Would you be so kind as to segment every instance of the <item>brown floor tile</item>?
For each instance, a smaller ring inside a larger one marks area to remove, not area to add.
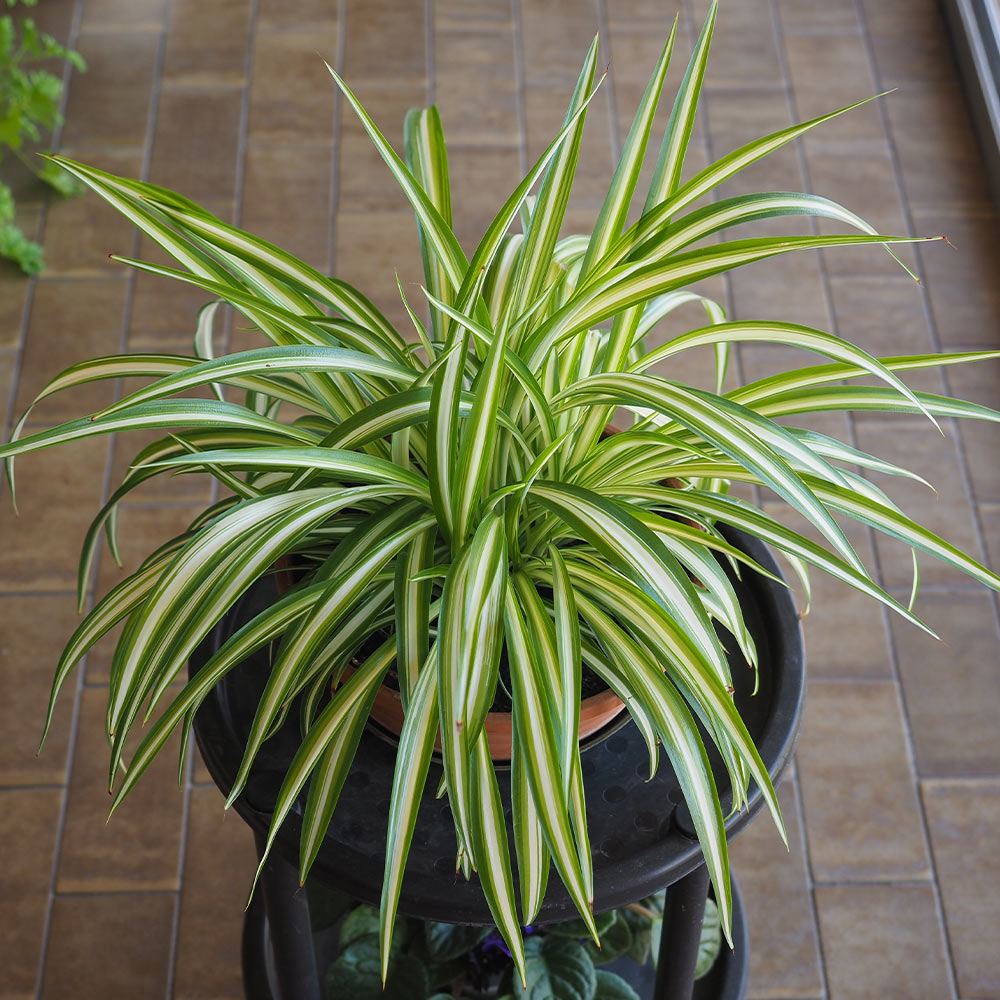
[[[155,33],[127,34],[113,31],[86,33],[78,40],[77,47],[88,63],[87,73],[74,77],[70,90],[62,141],[67,146],[98,146],[109,145],[139,147],[145,144],[158,39]]]
[[[813,875],[817,881],[882,881],[929,878],[930,874],[912,771],[907,757],[906,740],[895,685],[887,681],[812,681],[808,685],[805,719],[797,755]]]
[[[89,192],[80,197],[71,199],[53,199],[46,217],[44,240],[46,256],[46,275],[50,277],[65,276],[122,275],[122,265],[109,259],[111,253],[133,256],[136,227],[95,193]],[[141,175],[143,158],[141,148],[99,151],[66,151],[66,155],[116,175],[132,178]]]
[[[237,90],[201,91],[165,90],[160,96],[150,172],[151,181],[170,187],[197,202],[232,200],[235,188],[235,173],[240,116],[241,94]]]
[[[988,554],[987,563],[995,572],[1000,568],[1000,503],[990,502],[981,502],[978,507]]]
[[[905,623],[893,623],[892,628],[918,772],[923,777],[955,777],[1000,774],[1000,731],[995,724],[1000,707],[1000,678],[996,670],[997,631],[989,597],[984,591],[963,589],[952,592],[920,594],[915,611],[941,638],[941,643]]]
[[[717,20],[705,80],[706,87],[713,88],[721,87],[746,88],[758,87],[779,88],[783,86],[783,77],[769,5],[765,0],[748,0],[748,2],[727,8]]]
[[[332,143],[334,99],[337,88],[322,60],[334,64],[338,39],[333,31],[321,34],[303,32],[258,35],[254,44],[248,135],[251,143],[284,143],[283,151],[289,159],[308,158],[313,154],[287,144],[328,145]]]
[[[873,34],[888,34],[901,33],[908,28],[915,29],[932,26],[938,23],[939,6],[936,0],[861,0],[860,9],[863,13],[865,28]]]
[[[0,918],[2,922],[5,959],[0,994],[1,1000],[17,1000],[34,997],[49,891],[54,847],[62,793],[60,789],[0,790],[0,837],[4,845],[4,863],[0,877]]]
[[[886,103],[892,136],[899,156],[904,191],[915,210],[927,206],[983,204],[989,201],[981,159],[961,92],[956,85],[942,85],[930,87],[910,86],[889,96]]]
[[[619,144],[623,144],[665,44],[667,32],[660,33],[648,27],[612,31],[610,42],[610,62],[616,112]],[[660,143],[691,54],[691,45],[682,30],[675,39],[669,68],[661,93],[650,141],[649,167],[646,172],[651,175]],[[702,139],[702,119],[697,115],[694,123],[691,141],[696,144]]]
[[[465,0],[436,0],[432,10],[435,30],[452,30],[467,27],[471,24],[485,24],[508,25],[512,19],[512,8],[508,0],[481,0],[471,4]]]
[[[952,996],[941,931],[930,886],[843,886],[817,887],[816,894],[830,1000],[866,1000],[873,997],[942,998]]]
[[[163,72],[164,81],[196,85],[215,84],[241,85],[244,81],[250,8],[243,0],[218,0],[208,6],[196,0],[175,0],[171,5]]]
[[[656,0],[607,0],[605,7],[611,28],[624,27],[631,28],[641,26],[661,33],[665,39],[676,13],[680,16],[679,32],[683,32],[687,25],[689,18],[681,3],[664,4]]]
[[[1000,781],[981,782],[926,782],[922,788],[950,943],[955,962],[960,996],[971,998],[985,998],[1000,995],[1000,954],[990,939],[989,928],[1000,928],[1000,904],[993,888],[1000,883],[1000,863],[992,846],[1000,819]]]
[[[995,423],[975,420],[959,421],[959,432],[964,445],[974,494],[978,500],[1000,500],[1000,464],[996,460],[997,433]],[[1000,408],[1000,359],[952,367],[947,371],[949,394],[996,409]]]
[[[798,119],[811,119],[872,96],[878,91],[870,72],[867,55],[862,38],[855,35],[793,35],[785,38],[785,48]],[[805,138],[807,146],[813,143],[855,145],[867,142],[884,143],[885,136],[877,104],[872,102],[823,124]]]
[[[6,543],[0,551],[0,592],[72,591],[76,585],[77,556],[86,530],[99,505],[108,445],[107,438],[92,438],[72,445],[19,457],[16,463],[17,498],[21,516],[14,515],[8,496],[0,505],[0,535]]]
[[[603,203],[614,168],[609,141],[610,133],[608,95],[599,93],[589,105],[571,198],[573,204],[592,206],[596,209]],[[557,93],[547,87],[529,86],[524,90],[527,160],[529,168],[536,162],[563,126],[570,96]]]
[[[525,81],[528,85],[537,84],[559,85],[561,95],[565,86],[563,104],[567,103],[593,39],[598,30],[597,8],[593,0],[523,0],[520,5],[521,17],[521,36],[524,49],[524,65]]]
[[[96,584],[96,594],[99,598],[109,591],[130,573],[136,570],[144,559],[163,543],[185,531],[191,522],[204,508],[204,504],[196,504],[150,507],[125,504],[121,507],[118,536],[122,567],[117,566],[106,546],[101,549]],[[86,677],[88,684],[109,684],[111,660],[120,630],[116,628],[97,644],[87,656]]]
[[[104,735],[107,692],[105,688],[85,688],[80,709],[78,737],[57,881],[57,892],[138,892],[146,890],[172,890],[177,888],[183,794],[177,789],[176,739],[164,749],[108,823],[108,746]]]
[[[807,144],[806,155],[811,191],[842,204],[885,235],[906,236],[909,231],[902,210],[900,194],[887,146],[871,150],[843,150]],[[883,248],[875,246],[837,247],[823,253],[824,264],[830,275],[883,274],[892,276],[905,275],[900,266]],[[915,249],[905,244],[893,245],[893,250],[912,270],[916,265]],[[824,219],[819,221],[820,232],[852,234],[858,230]]]
[[[502,205],[521,179],[519,151],[517,147],[457,147],[449,151],[449,164],[452,198],[453,228],[467,253],[471,255]]]
[[[310,150],[308,155],[293,158],[281,147],[251,148],[246,153],[246,172],[241,222],[242,228],[277,245],[323,272],[329,267],[329,210],[331,179],[331,150],[325,147]],[[238,318],[237,326],[244,322]]]
[[[858,16],[853,3],[848,0],[836,0],[818,5],[811,0],[778,0],[777,5],[782,29],[785,34],[809,34],[825,32],[860,32]]]
[[[391,173],[352,110],[346,105],[342,108],[340,138],[336,151],[337,159],[339,202],[342,207],[350,211],[391,210],[409,211],[409,204]],[[405,115],[412,108],[427,105],[426,86],[422,83],[385,89],[359,88],[357,96],[384,136],[399,155],[403,156],[402,144]],[[451,157],[461,155],[461,151],[448,151]],[[447,131],[446,140],[451,141]]]
[[[809,676],[816,678],[889,678],[891,674],[889,650],[880,603],[815,568],[811,573],[812,601],[810,610],[803,622]],[[817,530],[783,504],[765,503],[763,509],[783,523],[816,542],[828,545]],[[867,528],[855,520],[845,519],[843,526],[848,537],[865,566],[873,567],[873,558]],[[792,585],[798,608],[804,608],[804,599],[794,574],[785,569],[785,577]],[[844,642],[844,624],[851,622],[851,642]]]
[[[42,1000],[63,1000],[68,997],[84,996],[101,997],[160,996],[165,992],[168,973],[171,931],[175,902],[174,894],[127,893],[109,895],[57,896],[53,908],[51,935],[43,982]]]
[[[857,443],[862,450],[883,457],[921,476],[931,484],[933,491],[915,481],[898,477],[880,483],[889,497],[911,518],[975,558],[981,558],[958,463],[954,433],[945,423],[943,436],[925,419],[904,417],[896,419],[860,414],[857,420]],[[883,586],[910,587],[913,559],[908,546],[880,532],[876,536]],[[968,583],[968,576],[930,555],[921,553],[920,558],[921,582],[927,584]]]
[[[85,359],[120,353],[122,317],[128,285],[117,277],[103,280],[46,278],[38,282],[33,301],[16,401],[17,413],[21,414],[44,387],[64,369]],[[30,416],[33,422],[55,422],[79,418],[110,404],[114,396],[114,381],[102,379],[55,394],[39,403]]]
[[[36,6],[31,12],[31,16],[40,30],[50,34],[62,41],[68,38],[72,25],[76,5],[75,0],[52,0],[41,7]]]
[[[164,0],[86,0],[80,29],[86,33],[96,30],[158,31],[163,25],[166,7]]]
[[[823,987],[820,966],[819,945],[802,848],[802,833],[798,820],[798,804],[794,782],[786,777],[779,786],[778,793],[791,854],[785,848],[769,819],[761,816],[732,843],[730,851],[732,869],[739,881],[746,910],[751,939],[750,995],[765,997],[788,996],[805,997],[821,996]]]
[[[336,217],[334,274],[353,285],[374,302],[397,327],[409,337],[412,326],[400,299],[396,283],[397,274],[415,311],[421,314],[423,305],[419,284],[423,281],[423,273],[412,212],[368,212],[363,214],[341,211]]]
[[[920,288],[907,275],[897,276],[832,278],[830,285],[838,335],[878,358],[897,355],[933,353],[934,347],[925,313]],[[940,374],[932,369],[924,371],[918,370],[901,374],[904,380],[913,389],[941,394],[944,387]],[[879,383],[875,378],[851,381]]]
[[[994,279],[1000,264],[1000,220],[990,211],[961,210],[934,212],[917,209],[914,213],[914,225],[917,231],[929,235],[946,235],[952,247],[938,241],[921,245],[918,250],[926,280],[933,315],[940,339],[946,350],[951,345],[1000,347],[1000,289]]]
[[[436,98],[445,132],[451,143],[482,145],[516,145],[519,140],[519,124],[514,66],[515,57],[513,31],[501,25],[459,31],[437,32],[435,40],[435,59]]]
[[[64,645],[79,623],[74,596],[68,594],[50,596],[0,597],[0,730],[5,734],[3,755],[0,759],[0,785],[60,784],[65,781],[70,726],[72,718],[76,677],[72,675],[64,686],[44,750],[36,754],[43,727],[53,675]]]
[[[176,476],[164,473],[149,480],[129,493],[129,502],[134,504],[185,501],[197,501],[206,505],[212,498],[212,478],[206,474],[187,474]],[[116,434],[113,443],[113,452],[110,483],[112,490],[119,486],[135,458],[144,447],[163,438],[166,432],[162,431]]]
[[[735,149],[793,124],[782,90],[752,91],[728,90],[709,93],[702,99],[712,161],[717,160]],[[785,146],[743,169],[718,189],[718,196],[727,197],[753,192],[780,190],[793,191],[802,190],[804,185],[797,153],[793,146]]]
[[[401,83],[414,83],[424,80],[427,74],[425,36],[425,13],[423,4],[401,4],[386,0],[346,0],[346,26],[342,29],[347,31],[343,77],[353,90],[355,82],[366,81],[390,82],[397,86]]]
[[[300,31],[313,30],[322,32],[334,29],[337,23],[338,9],[337,0],[299,0],[294,4],[290,4],[285,0],[261,0],[258,7],[257,30],[261,32],[278,31]]]
[[[211,295],[191,285],[160,275],[137,272],[135,278],[128,338],[128,350],[190,354],[199,309],[212,299]],[[180,265],[160,249],[147,236],[140,240],[139,258],[183,270]],[[233,206],[231,202],[208,201],[202,206],[226,222],[233,220]]]
[[[7,351],[18,347],[20,340],[25,307],[30,287],[28,279],[16,267],[4,261],[0,266],[0,349]],[[28,236],[34,236],[34,232],[29,232]]]
[[[0,413],[7,414],[14,382],[14,367],[17,360],[17,352],[13,350],[2,350],[0,354]]]
[[[734,269],[727,276],[732,292],[732,318],[748,320],[776,320],[795,323],[826,331],[831,329],[818,253],[806,250],[793,252]],[[752,236],[809,235],[809,221],[777,219],[733,229],[726,233],[728,239],[740,239]],[[793,363],[803,365],[815,363],[805,352],[798,352],[798,360]],[[773,292],[776,287],[781,289],[780,294]]]
[[[919,16],[894,25],[891,30],[875,30],[870,37],[882,88],[905,87],[914,83],[953,83],[957,75],[946,26],[940,10],[926,10]]]
[[[184,869],[174,993],[176,1000],[203,998],[243,998],[240,965],[240,948],[244,911],[257,860],[251,832],[235,812],[223,810],[224,800],[216,788],[192,789],[187,850]]]

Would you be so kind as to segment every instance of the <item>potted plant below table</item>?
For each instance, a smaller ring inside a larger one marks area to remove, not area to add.
[[[113,626],[125,624],[113,660],[108,704],[109,778],[117,806],[178,726],[186,744],[196,711],[218,682],[257,650],[272,653],[228,802],[236,801],[270,735],[294,711],[301,734],[276,801],[267,848],[302,795],[301,877],[314,863],[381,684],[391,677],[404,710],[389,811],[379,934],[383,975],[389,966],[401,881],[435,743],[439,742],[458,870],[477,879],[521,981],[527,973],[523,930],[539,912],[553,866],[595,942],[598,936],[579,739],[581,688],[595,678],[618,696],[645,741],[652,774],[663,751],[679,782],[714,888],[724,935],[730,936],[731,890],[723,816],[742,807],[755,784],[782,832],[773,785],[732,698],[734,683],[718,626],[752,666],[758,654],[733,582],[740,576],[774,576],[721,530],[734,527],[780,551],[803,579],[817,566],[923,628],[912,611],[876,585],[836,518],[855,518],[998,589],[998,577],[906,516],[861,471],[917,478],[889,461],[794,424],[800,414],[850,408],[998,420],[994,410],[907,388],[901,373],[995,356],[988,352],[882,358],[828,333],[781,322],[736,322],[689,285],[739,266],[801,249],[914,241],[878,234],[848,209],[815,195],[775,192],[704,201],[740,170],[850,108],[766,135],[681,181],[715,19],[713,5],[680,85],[640,215],[629,217],[676,34],[671,31],[633,121],[606,198],[590,234],[560,238],[588,104],[598,87],[596,40],[586,58],[562,129],[501,208],[470,259],[454,237],[445,142],[435,108],[410,112],[401,160],[337,73],[333,77],[415,210],[424,265],[426,315],[400,288],[413,330],[398,331],[360,291],[227,224],[176,192],[56,158],[173,257],[181,269],[128,259],[129,265],[197,286],[214,300],[199,319],[193,356],[142,354],[94,359],[63,371],[38,397],[99,378],[141,378],[148,382],[99,412],[25,437],[21,420],[0,458],[100,434],[156,428],[166,435],[141,451],[86,535],[80,569],[81,600],[104,531],[115,552],[115,510],[137,485],[158,474],[208,470],[227,492],[95,605],[72,636],[56,669],[53,700],[80,657]],[[243,593],[281,561],[295,568],[294,585],[224,641],[178,694],[173,686],[191,655]],[[778,343],[820,355],[823,361],[724,391],[729,351],[744,341]],[[512,713],[511,838],[484,732],[498,695]],[[730,238],[731,228],[778,216],[825,217],[853,226],[857,234]],[[268,347],[215,357],[211,324],[217,303],[228,303],[270,342]],[[718,375],[712,388],[690,387],[669,377],[672,358],[696,346],[714,349]],[[770,490],[823,536],[819,544],[729,489],[733,482]],[[654,348],[646,341],[664,315],[693,305],[703,321]],[[705,743],[718,757],[733,795],[722,806]],[[607,436],[616,410],[635,420]]]

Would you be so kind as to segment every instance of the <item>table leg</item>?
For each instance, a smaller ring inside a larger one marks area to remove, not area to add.
[[[309,908],[304,889],[300,889],[296,870],[276,854],[272,853],[264,866],[257,891],[263,891],[267,913],[274,964],[281,1000],[320,1000],[321,994],[312,934]],[[256,836],[258,855],[263,853],[264,841],[260,835]]]
[[[707,867],[703,864],[666,889],[666,900],[657,966],[657,974],[653,1000],[691,1000],[693,989],[695,972],[709,882]]]

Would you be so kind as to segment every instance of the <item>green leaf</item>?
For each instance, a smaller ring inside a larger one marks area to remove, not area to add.
[[[352,941],[338,956],[327,972],[325,979],[326,995],[333,1000],[348,997],[358,1000],[425,1000],[429,987],[426,970],[421,962],[413,956],[403,953],[395,955],[384,988],[380,972],[378,936],[372,932]]]
[[[596,985],[596,976],[593,964],[583,947],[574,940],[552,936],[534,936],[525,943],[527,979],[526,987],[514,982],[514,996],[519,1000],[592,1000]]]
[[[538,654],[513,582],[508,581],[504,608],[505,631],[513,691],[513,714],[517,717],[516,733],[520,741],[519,750],[526,765],[529,787],[548,847],[577,909],[595,940],[597,936],[593,921],[589,881],[583,874],[567,812],[560,804],[562,786],[555,738],[547,711],[545,688],[538,662]]]
[[[707,975],[718,957],[722,944],[721,925],[718,907],[712,899],[707,899],[706,903],[695,970],[695,980],[699,979]]]
[[[384,876],[381,894],[379,934],[382,979],[387,976],[391,952],[393,930],[405,866],[415,826],[437,729],[438,715],[437,664],[438,644],[431,648],[412,691],[399,740],[388,818]]]
[[[461,550],[444,582],[439,627],[439,706],[443,759],[452,810],[464,839],[470,827],[467,809],[470,756],[491,704],[498,677],[501,646],[500,616],[506,579],[506,545],[502,519],[491,513],[482,521],[474,536]]]
[[[640,1000],[639,996],[627,982],[619,976],[606,970],[597,968],[595,978],[595,990],[592,1000]]]
[[[598,949],[591,940],[584,944],[595,966],[608,963],[626,953],[633,945],[633,935],[630,925],[621,911],[612,911],[613,919],[605,931],[601,933],[601,945]]]
[[[342,925],[339,938],[339,944],[341,951],[354,941],[365,936],[376,934],[379,922],[379,915],[377,910],[370,906],[362,904],[354,907]]]
[[[423,925],[427,950],[430,956],[440,962],[462,957],[472,950],[488,936],[492,929],[489,925],[483,926],[464,924],[456,924],[432,921],[425,921]]]

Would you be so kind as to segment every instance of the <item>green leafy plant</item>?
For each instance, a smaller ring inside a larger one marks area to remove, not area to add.
[[[585,924],[579,920],[525,928],[526,984],[517,979],[511,954],[503,939],[491,928],[398,918],[384,987],[381,973],[378,911],[365,905],[352,909],[340,928],[338,956],[325,973],[327,995],[333,998],[348,995],[359,1000],[446,1000],[456,995],[471,1000],[524,1000],[531,997],[545,997],[551,1000],[639,1000],[628,980],[604,966],[624,956],[641,966],[656,954],[653,945],[662,924],[663,892],[632,905],[600,914],[595,919],[603,947],[595,948]],[[709,899],[704,920],[695,978],[708,974],[721,949],[720,912]]]
[[[64,196],[79,194],[83,189],[82,185],[52,161],[37,164],[23,152],[25,144],[41,141],[43,135],[60,123],[59,104],[62,92],[62,81],[50,71],[30,67],[31,62],[47,59],[66,60],[79,71],[85,71],[86,65],[79,53],[60,44],[49,34],[39,31],[31,17],[17,21],[10,14],[0,17],[0,163],[5,152],[12,153],[38,178]],[[9,186],[0,180],[0,257],[14,261],[26,275],[39,273],[44,267],[43,248],[27,237],[15,222],[15,198]],[[8,9],[20,3],[33,7],[37,0],[6,0]]]
[[[72,636],[56,669],[53,700],[80,657],[115,624],[125,624],[113,658],[106,725],[116,807],[179,726],[186,746],[196,709],[217,681],[254,650],[275,644],[272,663],[229,802],[239,797],[261,746],[294,703],[303,735],[275,804],[268,848],[299,795],[307,795],[300,842],[303,880],[317,855],[380,683],[394,670],[405,711],[391,799],[379,929],[382,975],[387,974],[401,881],[436,739],[440,740],[459,869],[477,877],[523,983],[529,972],[520,928],[536,919],[553,864],[594,940],[598,936],[577,727],[584,667],[618,693],[647,743],[651,770],[664,749],[690,809],[728,937],[732,901],[723,815],[741,808],[754,781],[784,836],[775,790],[733,701],[729,666],[715,625],[726,628],[752,665],[757,653],[724,565],[746,573],[765,572],[720,531],[734,525],[781,551],[805,580],[815,566],[920,625],[913,611],[876,585],[835,517],[855,518],[998,589],[1000,578],[902,513],[880,488],[857,471],[916,477],[890,462],[794,424],[800,414],[836,410],[888,411],[998,421],[1000,414],[978,405],[909,389],[900,373],[998,356],[992,352],[877,358],[829,333],[781,322],[735,322],[688,285],[743,265],[798,250],[911,241],[879,234],[849,210],[817,195],[775,192],[703,201],[737,172],[850,108],[845,108],[753,141],[681,181],[714,24],[713,6],[680,85],[642,210],[632,222],[629,214],[674,43],[672,31],[651,76],[591,234],[560,238],[588,104],[598,85],[596,40],[584,63],[561,130],[501,208],[470,259],[454,237],[446,149],[436,109],[413,110],[406,119],[404,162],[333,69],[334,79],[415,210],[423,257],[429,320],[408,305],[413,331],[398,331],[360,291],[225,223],[181,195],[60,158],[55,160],[135,222],[181,266],[125,262],[192,285],[240,312],[271,346],[214,357],[211,304],[200,318],[193,357],[147,354],[98,358],[68,368],[37,397],[101,378],[141,378],[148,382],[99,412],[22,438],[26,413],[0,458],[116,431],[162,429],[168,434],[142,449],[86,535],[79,571],[81,600],[103,532],[116,553],[115,511],[133,488],[159,473],[209,471],[229,491],[96,604]],[[173,685],[191,653],[238,597],[284,556],[300,569],[296,585],[226,641],[178,694]],[[504,814],[483,729],[503,672],[513,702],[512,810],[519,899]],[[723,391],[729,349],[742,341],[777,343],[821,355],[823,361]],[[730,238],[729,229],[777,216],[830,218],[854,226],[856,234]],[[688,386],[669,376],[673,356],[706,344],[715,350],[718,376],[713,390]],[[758,485],[782,499],[824,538],[818,544],[764,509],[728,493],[731,482]],[[693,302],[708,320],[652,349],[645,340],[662,317]],[[701,734],[717,746],[733,793],[722,807]],[[636,415],[634,424],[606,437],[615,408]],[[201,387],[215,398],[183,396]]]

